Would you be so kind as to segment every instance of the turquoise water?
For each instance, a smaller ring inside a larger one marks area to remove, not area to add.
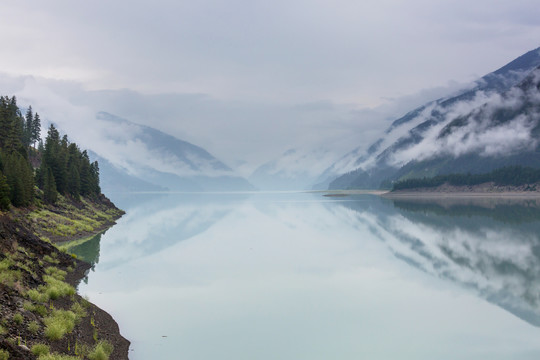
[[[151,359],[285,359],[304,360],[368,359],[538,359],[540,354],[540,205],[534,201],[516,201],[496,199],[421,201],[394,201],[371,195],[331,198],[309,193],[262,193],[258,194],[135,194],[111,196],[114,202],[128,212],[117,225],[73,251],[94,265],[87,279],[79,287],[80,292],[113,315],[120,325],[122,334],[132,342],[130,359]]]

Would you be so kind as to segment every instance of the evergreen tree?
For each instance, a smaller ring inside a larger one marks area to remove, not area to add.
[[[32,123],[31,136],[32,143],[35,148],[35,143],[39,141],[40,143],[41,141],[41,121],[39,116],[38,113],[35,113]]]
[[[55,183],[55,180],[51,169],[49,168],[44,169],[46,175],[44,178],[44,186],[43,190],[44,194],[44,200],[49,203],[55,203],[57,199],[57,195],[58,195]]]
[[[23,134],[23,145],[27,147],[29,147],[32,142],[32,136],[34,116],[33,113],[32,108],[30,105],[26,113],[25,118]]]
[[[11,191],[8,184],[6,177],[1,173],[0,174],[0,209],[3,210],[8,210],[11,202],[10,199],[10,195]]]
[[[79,200],[81,184],[80,179],[79,172],[75,164],[73,162],[70,166],[68,174],[68,183],[67,181],[68,189],[67,187],[68,193],[74,198]]]

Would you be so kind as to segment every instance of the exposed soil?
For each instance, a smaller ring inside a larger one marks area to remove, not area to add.
[[[42,304],[37,301],[32,301],[26,291],[41,288],[46,285],[44,278],[48,266],[66,271],[65,282],[75,287],[85,276],[91,265],[74,258],[36,236],[40,229],[30,226],[18,212],[17,214],[0,214],[0,261],[10,261],[11,265],[3,272],[18,274],[15,281],[8,281],[0,277],[0,317],[3,330],[0,336],[0,348],[8,351],[10,355],[9,359],[36,359],[29,349],[36,343],[48,344],[52,352],[80,357],[84,347],[91,349],[99,341],[105,340],[114,346],[110,359],[128,359],[129,342],[120,333],[118,325],[109,314],[87,301],[77,294],[60,297]],[[69,310],[75,302],[85,306],[87,316],[82,316],[76,324],[72,332],[67,334],[61,340],[49,340],[45,334],[44,316],[36,311],[28,310],[28,305],[42,305],[49,315],[53,309]],[[28,326],[31,322],[39,324],[39,330],[30,331]],[[111,202],[101,204],[106,207],[115,207]],[[19,316],[19,321],[15,320],[14,316]],[[64,236],[61,240],[66,240]]]

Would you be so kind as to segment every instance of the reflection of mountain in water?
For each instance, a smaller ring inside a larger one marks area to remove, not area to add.
[[[355,211],[357,220],[368,224],[381,240],[386,242],[395,256],[418,268],[439,277],[449,279],[475,291],[483,298],[509,311],[524,320],[536,326],[540,326],[540,206],[539,201],[499,199],[440,199],[433,201],[423,199],[391,200],[372,197],[369,202],[364,197],[357,200],[337,203]]]
[[[118,205],[126,210],[126,215],[119,220],[117,225],[111,228],[103,238],[97,237],[73,249],[74,253],[95,265],[99,259],[101,268],[106,269],[163,251],[179,242],[190,238],[206,231],[230,212],[237,202],[245,200],[245,195],[173,194],[160,193],[154,194],[127,194],[125,199],[120,198],[114,199]]]

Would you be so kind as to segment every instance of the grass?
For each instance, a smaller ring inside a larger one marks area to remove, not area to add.
[[[33,301],[39,303],[45,303],[49,301],[49,297],[47,293],[40,291],[37,289],[31,289],[26,292],[26,295]]]
[[[0,335],[6,335],[8,332],[6,328],[5,330],[5,327],[1,325],[0,326]]]
[[[44,275],[43,278],[47,284],[44,290],[47,295],[51,300],[55,300],[61,297],[74,295],[76,293],[75,288],[68,284],[49,275]]]
[[[22,273],[18,270],[10,269],[14,266],[14,262],[11,258],[5,257],[0,263],[0,283],[10,287],[14,287],[15,283],[22,279]]]
[[[27,311],[34,312],[35,310],[35,304],[29,301],[25,301],[23,304],[23,309]]]
[[[87,316],[87,312],[84,306],[77,302],[74,302],[71,307],[71,311],[75,313],[76,314],[78,318],[83,318]]]
[[[28,323],[27,327],[29,331],[33,334],[35,334],[40,330],[40,326],[38,322],[36,321],[32,321]]]
[[[73,311],[59,310],[53,310],[52,314],[48,316],[43,319],[45,326],[46,324],[45,332],[45,336],[50,340],[58,340],[64,337],[64,335],[73,331],[77,319],[77,315]]]
[[[9,358],[9,353],[5,350],[0,350],[0,360],[8,360]]]
[[[88,358],[91,360],[109,360],[109,358],[112,353],[114,348],[113,345],[106,341],[99,341],[101,342],[97,343],[90,353],[88,354]]]
[[[43,355],[38,357],[38,360],[80,360],[80,358],[75,356],[64,355],[55,353],[51,354],[49,354]]]
[[[22,315],[23,314],[17,313],[13,315],[13,320],[17,325],[21,325],[23,323],[24,319]]]
[[[59,260],[48,255],[45,255],[43,258],[43,260],[49,263],[58,264],[59,262]]]
[[[49,355],[50,351],[50,349],[48,345],[39,343],[32,346],[31,349],[32,354],[33,354],[39,358],[42,356],[47,355]]]
[[[58,280],[62,281],[64,280],[66,275],[67,275],[67,272],[56,267],[52,266],[45,268],[45,270],[46,274]]]

